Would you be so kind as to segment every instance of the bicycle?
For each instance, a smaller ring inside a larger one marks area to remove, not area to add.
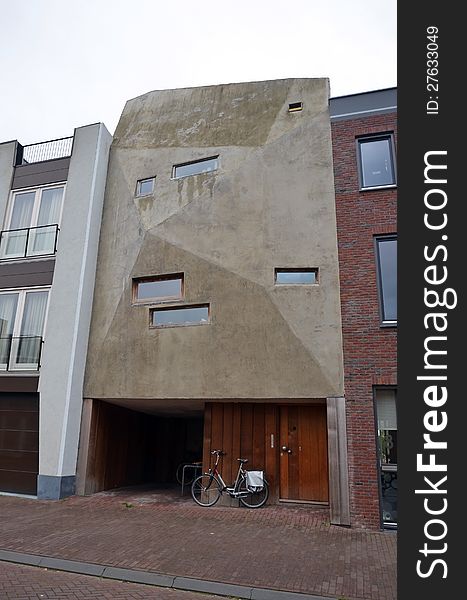
[[[205,473],[199,476],[192,482],[191,493],[194,500],[198,505],[205,507],[213,506],[219,499],[223,493],[227,493],[233,498],[238,498],[241,504],[248,508],[258,508],[263,506],[267,501],[269,494],[269,487],[267,481],[263,478],[262,485],[258,486],[253,486],[248,483],[247,473],[242,466],[249,460],[241,458],[236,459],[240,462],[236,479],[232,486],[227,486],[218,470],[218,466],[221,456],[226,454],[218,450],[213,450],[210,455],[216,455],[216,460],[213,468],[210,468],[208,473]]]

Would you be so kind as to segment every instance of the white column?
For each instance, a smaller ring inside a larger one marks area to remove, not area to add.
[[[75,129],[75,133],[58,242],[53,284],[51,291],[39,381],[40,405],[39,462],[38,496],[44,498],[58,498],[74,493],[78,444],[83,397],[83,382],[90,323],[101,218],[111,137],[103,124],[96,124]]]

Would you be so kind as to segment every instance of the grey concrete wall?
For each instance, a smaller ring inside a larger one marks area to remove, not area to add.
[[[336,229],[327,79],[291,79],[283,80],[153,92],[127,102],[112,143],[104,208],[84,396],[95,398],[193,398],[214,399],[237,398],[323,398],[343,394],[342,354]],[[131,306],[132,277],[184,271],[185,275],[185,303],[211,302],[212,323],[208,326],[150,329],[148,306]],[[274,267],[319,267],[320,285],[305,287],[279,287],[274,285]],[[220,170],[179,180],[171,180],[172,165],[219,154]],[[140,199],[133,197],[137,180],[156,175],[155,194]],[[288,113],[288,102],[303,101],[303,112]]]
[[[13,164],[15,155],[16,145],[15,141],[0,143],[0,229],[4,229],[6,215],[14,170]]]
[[[69,478],[75,475],[83,392],[83,382],[93,294],[99,235],[111,137],[103,124],[96,124],[76,129],[73,150],[65,196],[53,285],[51,290],[39,385],[40,397],[40,445],[39,490],[43,497],[51,497],[58,490],[72,490]]]

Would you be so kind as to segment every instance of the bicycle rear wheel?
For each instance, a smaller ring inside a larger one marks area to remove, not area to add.
[[[267,502],[269,494],[269,489],[268,485],[266,481],[264,481],[264,485],[260,491],[250,491],[247,486],[246,479],[242,479],[244,480],[240,483],[239,492],[248,492],[246,496],[240,497],[239,498],[241,504],[248,508],[258,508],[263,506]]]
[[[222,492],[222,488],[220,482],[213,476],[208,474],[204,474],[197,477],[193,482],[191,488],[191,493],[195,502],[201,506],[206,507],[213,506],[219,499]]]

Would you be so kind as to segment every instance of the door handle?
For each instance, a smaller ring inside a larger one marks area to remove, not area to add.
[[[283,452],[287,452],[289,454],[293,453],[292,452],[292,450],[288,448],[288,447],[284,445],[284,446],[281,447],[281,451]]]

